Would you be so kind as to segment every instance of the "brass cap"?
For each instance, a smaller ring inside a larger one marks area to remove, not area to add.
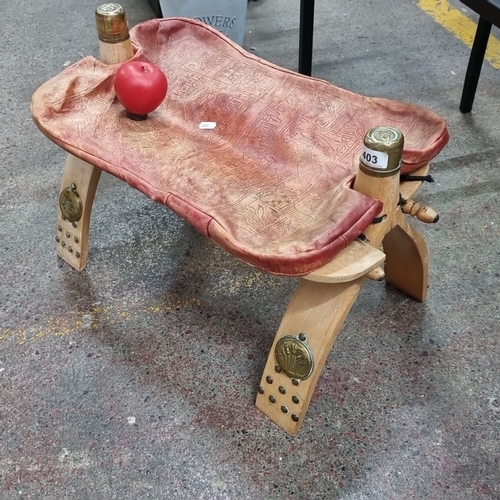
[[[360,159],[360,169],[367,174],[378,177],[383,177],[397,174],[401,168],[404,140],[403,134],[399,130],[392,127],[375,127],[366,133],[364,140],[364,147]]]
[[[96,25],[99,39],[104,42],[109,43],[117,43],[125,41],[129,38],[129,34],[128,25],[125,12],[122,6],[116,3],[107,3],[99,6],[95,12]]]

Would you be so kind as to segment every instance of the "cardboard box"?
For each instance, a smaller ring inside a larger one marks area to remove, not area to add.
[[[246,20],[246,13],[248,0],[148,0],[151,6],[158,17],[184,17],[196,19],[218,30],[240,45],[243,43]]]

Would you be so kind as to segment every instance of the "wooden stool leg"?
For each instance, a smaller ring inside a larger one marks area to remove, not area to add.
[[[301,280],[283,318],[269,355],[256,399],[256,406],[288,433],[295,435],[300,428],[325,361],[345,319],[359,293],[367,273],[381,262],[377,259],[368,259],[364,268],[366,272],[361,276],[345,282],[327,283],[311,281],[344,277],[350,279],[347,273],[340,272],[334,262],[308,277]],[[376,250],[383,241],[387,260],[385,272],[388,281],[418,300],[424,300],[427,287],[427,250],[424,240],[405,220],[398,203],[400,186],[399,177],[403,147],[403,136],[399,131],[390,127],[377,127],[366,133],[360,169],[353,188],[382,202],[381,220],[367,228],[365,235]],[[351,267],[350,261],[342,261],[342,265],[347,268]],[[347,252],[353,259],[357,260],[355,252]]]
[[[56,241],[58,255],[77,270],[82,270],[86,266],[88,251],[88,239],[91,211],[101,171],[88,163],[69,154],[66,162],[60,191]],[[116,64],[129,60],[133,55],[133,50],[128,32],[128,26],[124,10],[119,4],[109,3],[98,7],[95,13],[97,30],[99,37],[100,59],[104,64]]]
[[[77,270],[81,270],[86,266],[88,251],[88,236],[92,206],[101,171],[89,164],[69,154],[67,159],[62,179],[58,213],[56,243],[57,241],[57,252],[59,256]]]
[[[386,278],[386,282],[417,300],[422,302],[426,299],[428,284],[428,252],[426,243],[423,237],[401,216],[398,223],[385,237],[383,241],[383,246],[386,257],[385,272]]]
[[[271,349],[264,371],[256,400],[256,406],[278,425],[291,435],[296,435],[301,426],[322,369],[334,342],[348,313],[357,297],[365,278],[361,277],[353,281],[342,283],[319,283],[302,279],[297,288],[285,313]]]

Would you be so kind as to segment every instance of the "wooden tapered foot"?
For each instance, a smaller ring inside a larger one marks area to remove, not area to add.
[[[77,270],[81,270],[86,266],[88,251],[88,237],[91,212],[94,198],[100,176],[101,170],[96,168],[84,161],[70,155],[67,159],[63,175],[59,200],[56,241],[57,245],[57,252],[60,257]]]
[[[427,296],[428,280],[428,253],[427,246],[423,237],[401,216],[398,223],[384,238],[383,243],[384,251],[386,255],[385,272],[386,282],[417,300],[423,302]]]
[[[285,313],[271,349],[264,371],[256,400],[256,406],[278,425],[291,435],[296,435],[302,424],[317,382],[327,357],[348,313],[357,297],[365,277],[361,277],[353,281],[342,283],[319,283],[302,279],[299,284]]]

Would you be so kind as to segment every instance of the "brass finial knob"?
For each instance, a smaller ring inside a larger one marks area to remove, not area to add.
[[[403,134],[399,130],[392,127],[376,127],[367,132],[364,139],[364,145],[360,160],[360,169],[367,174],[378,177],[390,176],[398,173],[401,167],[404,142]]]
[[[129,38],[129,34],[128,25],[125,12],[122,6],[116,3],[107,3],[99,6],[95,12],[96,25],[99,39],[103,42],[110,43],[117,43],[125,41]]]

